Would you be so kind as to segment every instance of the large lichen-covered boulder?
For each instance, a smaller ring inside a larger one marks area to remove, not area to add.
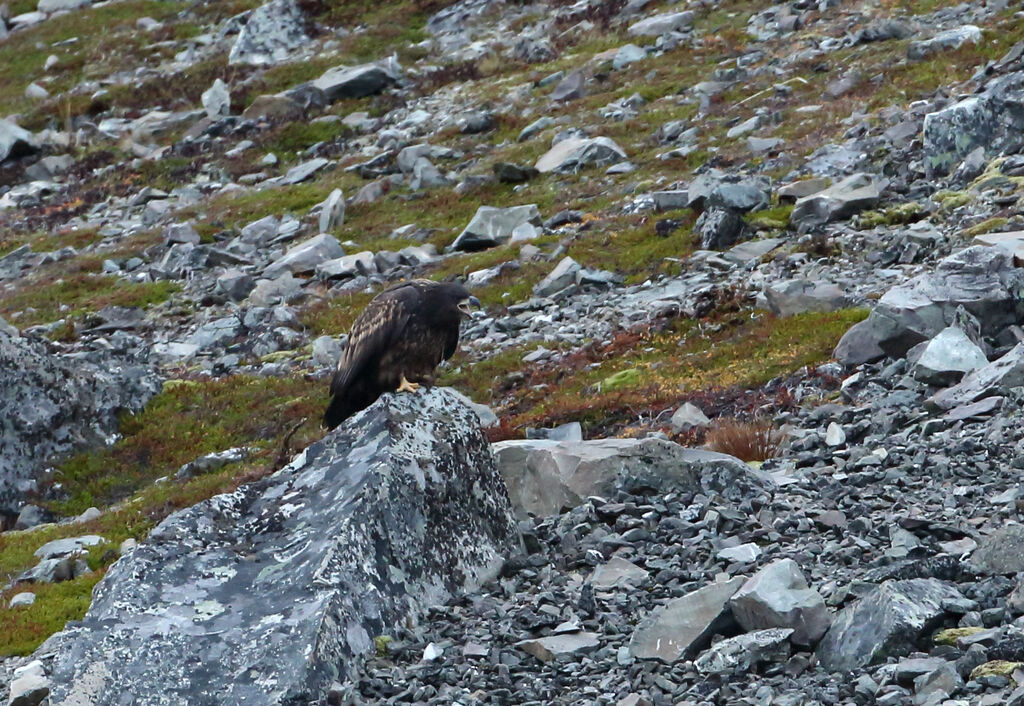
[[[350,674],[353,660],[374,648],[374,638],[416,621],[426,609],[495,576],[505,556],[521,551],[506,492],[474,412],[444,388],[412,394],[387,395],[311,446],[276,474],[169,516],[135,551],[119,560],[98,585],[86,618],[60,636],[52,671],[51,705],[129,704],[260,705],[323,703],[332,681]]]
[[[37,490],[38,476],[55,457],[107,442],[116,431],[119,411],[139,411],[160,388],[160,381],[150,368],[128,358],[116,358],[107,354],[71,358],[51,353],[44,343],[23,338],[0,320],[0,515],[16,516],[27,497]]]

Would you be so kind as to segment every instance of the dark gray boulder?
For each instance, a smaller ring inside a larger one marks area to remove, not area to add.
[[[60,635],[52,670],[50,704],[177,704],[206,705],[323,703],[333,680],[343,681],[360,655],[374,649],[374,637],[416,622],[426,609],[494,577],[504,557],[521,551],[506,492],[474,412],[449,391],[439,388],[413,394],[387,395],[308,448],[274,475],[169,516],[138,548],[115,564],[98,586],[86,617]]]
[[[160,388],[160,381],[149,368],[130,361],[105,356],[92,359],[68,358],[51,354],[42,343],[15,336],[0,329],[0,481],[0,513],[14,518],[37,487],[37,474],[55,457],[105,442],[117,429],[117,416],[120,411],[139,411]]]
[[[1006,326],[1020,322],[1024,313],[1024,271],[1013,266],[1012,256],[1001,248],[978,245],[967,248],[942,260],[933,272],[925,273],[891,289],[883,295],[867,319],[853,326],[841,339],[835,351],[835,358],[847,365],[854,365],[886,355],[901,357],[912,347],[933,337],[953,323],[960,307],[979,321],[981,336],[997,336]]]
[[[887,581],[863,598],[839,612],[834,618],[831,627],[818,646],[817,653],[822,666],[832,672],[848,671],[882,661],[889,657],[904,656],[917,649],[923,636],[939,625],[945,613],[944,604],[962,602],[963,598],[954,585],[934,579],[911,579],[899,581]]]
[[[923,145],[925,153],[925,166],[931,175],[946,175],[977,147],[984,147],[986,157],[990,159],[1002,153],[1016,153],[1024,143],[1024,72],[1014,72],[989,82],[984,91],[925,116],[923,127]]]

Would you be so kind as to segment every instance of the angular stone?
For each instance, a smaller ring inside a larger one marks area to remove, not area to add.
[[[870,208],[878,203],[886,182],[868,174],[856,174],[846,178],[832,186],[811,195],[798,199],[790,216],[790,222],[798,226],[817,226],[839,220],[843,220],[865,209]]]
[[[50,685],[42,664],[38,659],[14,671],[14,679],[10,685],[8,706],[37,706],[50,694]]]
[[[216,290],[224,294],[233,301],[238,302],[243,301],[252,291],[256,284],[256,280],[254,276],[237,269],[229,269],[218,276],[216,283]]]
[[[586,95],[585,76],[582,71],[577,70],[572,72],[561,81],[551,93],[551,99],[555,101],[568,101],[577,99]]]
[[[982,37],[981,29],[974,25],[965,25],[960,27],[940,32],[930,39],[911,42],[907,50],[907,58],[913,60],[922,60],[933,54],[958,49],[968,42],[976,44],[981,41]]]
[[[943,330],[927,343],[919,358],[914,362],[912,370],[915,378],[928,384],[944,386],[955,383],[968,373],[987,365],[988,361],[982,349],[976,344],[958,327],[951,326]]]
[[[382,64],[371,63],[353,67],[339,66],[328,70],[311,84],[323,91],[329,101],[333,102],[345,98],[359,98],[380,93],[386,87],[395,83],[398,77]]]
[[[520,511],[545,516],[556,513],[563,507],[574,507],[590,496],[612,497],[620,490],[637,494],[680,492],[716,493],[736,502],[768,492],[775,485],[767,475],[728,455],[697,449],[689,449],[662,439],[647,438],[643,439],[606,439],[585,441],[517,440],[499,442],[494,445],[501,473],[505,480],[514,506]]]
[[[973,246],[942,259],[933,272],[927,272],[891,289],[883,295],[867,319],[855,325],[844,335],[835,351],[835,357],[844,364],[853,365],[873,359],[865,356],[875,351],[877,356],[886,355],[901,357],[913,346],[931,338],[953,323],[958,310],[962,307],[980,322],[982,336],[996,336],[1007,326],[1012,325],[1024,318],[1024,301],[1015,292],[1024,291],[1024,271],[1014,268],[1009,254],[1001,248]]]
[[[633,44],[627,44],[620,47],[617,51],[612,61],[613,68],[619,70],[633,63],[647,59],[647,51]]]
[[[9,601],[9,608],[13,609],[14,608],[31,605],[35,603],[35,594],[31,592],[26,591],[15,594]]]
[[[728,609],[728,601],[744,582],[743,577],[735,577],[725,582],[710,584],[684,596],[672,600],[643,618],[634,630],[629,643],[629,654],[636,659],[656,659],[669,664],[685,658],[691,657],[707,644],[711,636],[731,623],[732,619]]]
[[[969,560],[971,567],[976,571],[985,575],[1007,575],[1024,572],[1024,526],[1017,524],[1007,524],[981,540],[980,544]]]
[[[344,221],[346,204],[343,193],[341,189],[334,189],[325,201],[320,204],[319,228],[320,233],[327,233],[343,225]]]
[[[869,594],[841,611],[834,617],[832,626],[818,645],[817,652],[822,667],[833,672],[844,672],[874,664],[887,658],[902,656],[919,649],[922,638],[940,623],[945,613],[943,606],[946,602],[962,601],[963,597],[953,585],[934,579],[888,580]]]
[[[787,628],[773,628],[751,632],[723,640],[713,646],[694,661],[694,665],[698,671],[704,674],[744,674],[764,662],[784,662],[789,656],[789,638],[793,631]]]
[[[278,94],[274,95],[260,95],[243,111],[242,117],[249,120],[267,119],[273,122],[294,122],[304,118],[305,112],[300,104],[288,96]]]
[[[231,99],[229,90],[226,84],[218,77],[211,87],[202,93],[201,98],[201,103],[209,118],[214,121],[226,116],[230,113],[230,109]]]
[[[191,223],[182,223],[167,225],[163,231],[164,242],[167,244],[182,243],[189,243],[195,245],[200,244],[200,236]]]
[[[649,575],[648,571],[639,567],[631,562],[620,557],[612,557],[607,563],[597,566],[588,580],[596,589],[609,589],[629,585],[634,586],[643,582]]]
[[[817,591],[809,588],[805,579],[797,564],[792,559],[784,559],[772,563],[760,570],[733,595],[730,604],[737,622],[747,631],[769,628],[790,628],[794,630],[791,640],[795,645],[810,647],[817,643],[829,628],[831,618],[823,599]]]
[[[550,296],[577,282],[577,275],[581,272],[582,267],[571,258],[567,256],[560,261],[553,270],[534,286],[533,291],[535,295],[543,297]]]
[[[151,703],[154,695],[174,703],[279,705],[325,701],[331,683],[352,674],[356,661],[374,650],[373,638],[424,616],[427,610],[496,576],[504,557],[521,551],[504,488],[474,413],[443,389],[435,388],[415,394],[387,395],[311,446],[276,474],[167,517],[139,547],[113,564],[95,590],[88,613],[53,641],[52,703]]]
[[[692,403],[686,402],[678,408],[673,414],[669,423],[672,429],[679,431],[685,431],[695,428],[706,427],[710,425],[710,419],[706,416],[702,410]]]
[[[319,263],[316,269],[316,277],[326,280],[339,279],[349,279],[357,276],[377,273],[377,267],[373,253],[368,250]]]
[[[690,26],[693,22],[695,15],[693,11],[681,11],[683,12],[666,13],[652,16],[639,21],[631,25],[628,29],[628,33],[632,36],[659,36],[671,32],[678,31]]]
[[[612,139],[605,137],[595,138],[570,138],[557,143],[536,162],[535,167],[540,173],[574,173],[586,167],[610,165],[627,159],[626,154]]]
[[[549,662],[561,655],[574,654],[590,651],[597,648],[600,644],[598,633],[581,632],[574,634],[554,635],[536,639],[530,639],[517,642],[516,646],[543,662]]]
[[[264,270],[263,276],[269,279],[274,279],[287,271],[292,274],[310,273],[314,272],[318,265],[327,261],[344,256],[344,250],[335,236],[326,233],[322,233],[290,248],[282,257],[275,261]]]
[[[845,292],[833,282],[793,279],[771,283],[765,287],[764,294],[770,310],[778,316],[790,316],[810,312],[826,312],[835,311],[850,306],[850,301]]]
[[[778,189],[777,194],[780,202],[784,202],[793,203],[801,198],[803,198],[820,192],[829,187],[829,179],[822,177],[814,177],[784,185]]]
[[[324,158],[315,158],[301,163],[291,168],[281,179],[281,183],[286,185],[297,184],[310,178],[318,171],[328,165],[330,161]]]
[[[1013,388],[1024,386],[1024,343],[1020,343],[1000,358],[969,373],[957,385],[938,392],[926,401],[926,406],[932,409],[948,410],[975,402],[984,398],[1008,393]]]
[[[250,12],[229,54],[229,64],[267,65],[277,63],[285,59],[295,50],[307,44],[309,39],[305,32],[305,19],[295,0],[272,0]]]
[[[527,223],[538,226],[543,223],[539,211],[535,203],[505,208],[486,206],[480,206],[470,222],[451,245],[452,250],[474,251],[493,247],[508,241],[517,227]]]
[[[39,149],[37,142],[31,133],[10,121],[0,118],[0,163],[10,158],[16,158],[36,153]]]
[[[76,554],[84,548],[99,545],[106,541],[103,537],[96,535],[86,535],[84,536],[53,540],[36,549],[33,555],[41,559],[46,559],[66,556]]]

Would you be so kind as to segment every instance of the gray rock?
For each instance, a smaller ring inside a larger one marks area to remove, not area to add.
[[[558,142],[550,150],[540,157],[534,166],[541,173],[575,173],[587,167],[612,165],[628,158],[625,153],[612,139],[605,137],[596,138],[571,138]]]
[[[374,253],[367,251],[361,252],[322,262],[316,268],[316,275],[319,279],[330,280],[338,280],[349,279],[357,276],[374,274],[378,271]]]
[[[778,316],[791,316],[808,312],[829,312],[848,307],[851,303],[843,289],[831,282],[792,279],[771,283],[765,287],[764,294],[770,310]]]
[[[36,505],[28,504],[21,508],[14,526],[14,530],[21,530],[28,529],[52,521],[52,514],[47,510]]]
[[[794,202],[802,198],[821,192],[829,186],[829,179],[822,177],[813,177],[811,178],[787,184],[779,188],[777,192],[780,202]]]
[[[847,437],[845,432],[841,426],[835,422],[830,422],[826,430],[825,441],[826,445],[834,448],[842,445],[846,443]]]
[[[16,158],[36,153],[39,149],[37,142],[31,133],[10,121],[0,118],[0,163],[10,158]]]
[[[914,701],[915,705],[922,706],[940,703],[964,686],[964,682],[957,671],[957,666],[951,662],[946,662],[929,673],[917,677],[914,681],[915,696]]]
[[[284,60],[295,50],[308,44],[309,39],[304,30],[305,18],[294,0],[272,0],[250,12],[229,54],[229,64],[240,64],[261,65],[274,64]]]
[[[489,248],[507,242],[512,236],[516,228],[524,224],[541,225],[542,221],[539,210],[535,203],[505,208],[486,206],[480,206],[470,222],[451,245],[452,250],[474,251]]]
[[[1017,524],[1007,524],[983,539],[969,560],[971,568],[984,575],[1014,574],[1024,571],[1024,526]]]
[[[11,597],[8,607],[11,609],[24,606],[33,605],[36,597],[34,593],[26,591],[18,593]]]
[[[615,56],[612,61],[613,68],[619,70],[633,63],[647,59],[647,51],[633,44],[626,44],[619,48]]]
[[[315,339],[312,344],[312,359],[318,366],[323,367],[334,368],[337,364],[342,352],[342,347],[335,337],[327,335],[323,335]]]
[[[425,157],[421,157],[415,161],[413,168],[413,175],[409,185],[411,190],[418,190],[424,188],[435,188],[448,185],[448,179]]]
[[[823,668],[836,672],[843,672],[874,664],[887,658],[903,656],[918,649],[921,639],[940,623],[945,613],[943,605],[948,602],[962,601],[963,597],[953,585],[930,579],[888,580],[866,596],[841,611],[834,617],[832,626],[818,646],[817,654]]]
[[[245,328],[238,316],[226,316],[209,321],[203,324],[188,338],[186,342],[196,346],[197,350],[204,351],[228,345],[243,334]]]
[[[695,15],[693,11],[681,11],[683,12],[666,13],[652,16],[639,21],[631,25],[628,29],[628,33],[632,36],[659,36],[667,33],[681,30],[690,26],[693,22]]]
[[[352,67],[340,66],[329,69],[311,84],[323,91],[329,101],[333,102],[345,98],[358,98],[380,93],[385,88],[395,83],[399,77],[393,68],[377,63],[372,63]]]
[[[784,559],[772,563],[760,570],[735,593],[730,602],[736,621],[747,631],[769,628],[792,628],[794,632],[791,637],[793,644],[804,647],[810,647],[817,643],[829,628],[831,618],[823,599],[817,591],[810,589],[798,565],[792,559]]]
[[[197,246],[200,242],[200,236],[191,223],[181,223],[177,224],[170,224],[163,229],[164,244],[187,243]]]
[[[596,568],[588,580],[596,589],[611,589],[629,585],[637,585],[641,583],[649,576],[649,572],[627,560],[620,557],[612,557],[609,561]]]
[[[552,295],[575,283],[582,267],[571,258],[567,256],[560,261],[553,270],[534,286],[533,291],[536,296],[546,297]]]
[[[249,106],[242,112],[242,117],[249,120],[266,119],[275,122],[291,122],[301,120],[306,116],[303,108],[297,101],[283,94],[257,96]]]
[[[929,384],[942,386],[954,384],[965,375],[988,364],[984,351],[975,343],[959,327],[951,326],[944,329],[927,343],[919,358],[914,362],[912,370],[915,378]]]
[[[215,121],[230,114],[230,109],[231,99],[229,90],[226,84],[218,77],[211,87],[202,93],[201,98],[201,102],[206,113],[209,119]]]
[[[345,210],[345,200],[341,189],[334,189],[325,201],[320,204],[319,229],[321,233],[326,233],[344,224]]]
[[[529,166],[523,166],[506,162],[496,162],[493,166],[493,170],[499,181],[503,183],[520,183],[528,181],[539,174],[538,170]]]
[[[229,269],[217,277],[215,288],[218,292],[222,293],[234,302],[240,302],[247,298],[256,285],[256,280],[254,276],[237,269]]]
[[[551,61],[557,57],[557,53],[554,48],[548,40],[544,38],[533,38],[524,36],[520,36],[513,47],[512,52],[512,57],[526,63],[545,63]]]
[[[50,355],[43,344],[0,331],[0,420],[0,450],[0,511],[13,517],[17,515],[27,495],[38,490],[36,477],[46,466],[46,459],[105,443],[117,429],[119,410],[139,411],[160,388],[159,380],[151,370],[130,360],[98,354],[73,358]]]
[[[946,175],[979,146],[984,148],[986,161],[1006,152],[1018,152],[1020,144],[1020,134],[1024,126],[1024,111],[1019,110],[1024,94],[1024,72],[1014,71],[988,82],[982,91],[925,116],[923,126],[924,163],[929,175]]]
[[[532,137],[538,133],[554,125],[554,119],[548,116],[543,116],[526,126],[520,133],[517,138],[517,142],[522,142]]]
[[[506,495],[487,442],[470,411],[441,387],[415,394],[387,395],[311,446],[275,475],[210,499],[166,518],[138,548],[115,563],[97,587],[87,615],[53,640],[52,703],[245,704],[290,704],[323,700],[332,683],[352,674],[358,660],[374,649],[373,638],[425,615],[426,610],[495,576],[504,557],[521,550]]]
[[[513,440],[494,444],[501,473],[509,489],[509,495],[518,511],[544,516],[558,512],[563,507],[574,507],[590,496],[612,496],[619,491],[642,493],[678,491],[716,493],[736,502],[769,492],[774,485],[767,475],[728,455],[696,449],[689,449],[661,439],[607,439],[575,442],[543,440]]]
[[[321,233],[290,248],[283,256],[276,260],[264,270],[263,276],[269,279],[274,279],[286,272],[293,274],[312,273],[322,263],[345,255],[344,250],[336,237],[327,233]]]
[[[44,560],[48,559],[75,555],[85,548],[99,545],[106,541],[103,537],[96,535],[85,535],[78,537],[59,539],[48,542],[35,550],[33,556]]]
[[[582,632],[574,634],[556,635],[535,639],[524,640],[517,642],[516,646],[543,662],[549,662],[562,655],[571,655],[579,653],[592,651],[600,645],[599,635],[595,633]]]
[[[315,158],[301,163],[289,169],[287,173],[281,178],[281,183],[287,185],[300,183],[310,178],[318,171],[328,165],[330,161],[324,158]]]
[[[961,27],[940,32],[930,39],[911,42],[907,50],[907,58],[913,60],[922,60],[934,54],[958,49],[968,42],[976,44],[981,41],[982,37],[981,29],[974,25],[965,25]]]
[[[586,78],[582,71],[576,70],[567,75],[555,88],[551,94],[551,99],[555,101],[568,101],[578,99],[586,95]]]
[[[61,11],[68,11],[77,9],[90,4],[90,0],[39,0],[37,7],[38,12],[50,14]]]
[[[741,577],[735,577],[724,582],[710,584],[696,591],[670,601],[663,606],[654,610],[637,625],[630,639],[629,652],[632,657],[639,659],[656,659],[669,664],[692,656],[705,646],[712,635],[733,622],[728,609],[728,601],[745,580]]]
[[[790,217],[790,222],[799,227],[809,227],[846,219],[865,209],[870,208],[876,205],[886,184],[885,180],[861,173],[852,175],[821,191],[797,200]]]
[[[698,218],[694,228],[700,236],[701,247],[706,250],[721,250],[732,246],[744,235],[746,228],[744,221],[738,212],[728,209],[712,207],[705,210]]]
[[[15,670],[13,674],[14,678],[10,685],[8,706],[38,706],[50,693],[50,683],[45,673],[43,664],[37,659],[28,664]]]
[[[996,336],[1006,327],[1020,321],[1024,312],[1024,303],[1016,292],[1024,291],[1024,272],[1013,267],[1011,255],[999,247],[972,246],[941,260],[934,272],[925,273],[891,289],[882,296],[868,318],[852,327],[841,339],[835,351],[835,358],[848,366],[886,355],[901,357],[913,346],[930,339],[952,323],[960,307],[979,321],[982,336]]]
[[[48,155],[29,167],[25,171],[26,175],[30,178],[37,181],[52,181],[69,170],[74,163],[74,158],[69,155]]]
[[[192,461],[181,466],[175,474],[175,479],[179,481],[188,480],[198,475],[214,472],[232,463],[237,463],[249,458],[255,449],[247,447],[235,447],[223,451],[206,454]]]
[[[1016,346],[1000,358],[967,374],[960,383],[937,393],[926,401],[926,406],[932,409],[948,410],[996,395],[1004,394],[1017,387],[1024,386],[1024,342]]]
[[[760,664],[768,662],[784,662],[789,656],[789,638],[793,631],[786,628],[772,628],[748,633],[723,640],[713,646],[694,661],[694,665],[698,671],[704,674],[742,674],[748,672]]]
[[[46,99],[50,97],[50,93],[42,86],[34,82],[30,82],[26,87],[24,94],[26,98],[37,101]]]
[[[709,426],[711,422],[702,410],[690,402],[686,402],[678,408],[673,414],[669,423],[672,429],[678,431],[686,431],[695,428],[700,428]]]

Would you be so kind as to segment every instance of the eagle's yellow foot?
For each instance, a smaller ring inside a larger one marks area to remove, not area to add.
[[[401,381],[396,391],[399,392],[414,392],[419,389],[420,385],[418,383],[414,383],[407,380],[403,374],[401,378]]]

